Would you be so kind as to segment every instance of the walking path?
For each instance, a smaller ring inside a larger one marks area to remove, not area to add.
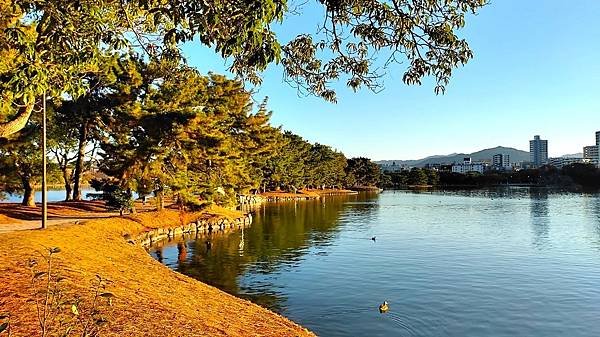
[[[107,210],[102,201],[73,201],[71,202],[54,202],[48,203],[48,226],[54,226],[72,224],[94,219],[108,218],[118,216],[119,212],[111,212]],[[39,204],[35,207],[29,207],[16,203],[0,203],[0,233],[16,231],[37,229],[41,227],[41,205]]]

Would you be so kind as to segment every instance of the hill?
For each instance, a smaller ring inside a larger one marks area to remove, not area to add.
[[[529,161],[530,156],[529,152],[507,147],[498,146],[498,147],[486,149],[468,154],[462,153],[454,153],[447,155],[437,155],[415,160],[383,160],[375,162],[381,165],[390,165],[395,162],[398,165],[404,165],[414,167],[423,167],[429,164],[449,164],[462,162],[464,157],[471,157],[473,161],[491,161],[493,156],[496,154],[508,154],[510,157],[510,162],[516,162]]]

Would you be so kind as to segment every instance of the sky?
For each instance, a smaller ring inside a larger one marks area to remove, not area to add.
[[[595,144],[595,131],[600,131],[600,26],[596,23],[600,14],[600,0],[492,0],[477,15],[468,17],[466,27],[458,34],[467,39],[475,57],[466,66],[456,69],[445,94],[436,97],[432,80],[424,81],[422,86],[406,86],[401,79],[405,68],[401,65],[389,70],[384,77],[385,89],[377,94],[365,88],[355,93],[341,83],[337,85],[338,103],[333,104],[316,97],[299,95],[295,88],[284,82],[281,67],[273,64],[263,75],[263,84],[256,89],[255,99],[260,102],[264,96],[269,96],[269,109],[273,111],[272,123],[298,134],[310,141],[329,145],[345,153],[347,157],[364,156],[375,160],[392,159],[415,159],[437,154],[468,153],[500,145],[528,151],[530,139],[537,134],[548,140],[550,157],[582,152],[582,147]],[[227,73],[228,62],[197,42],[183,46],[188,62],[203,72]],[[277,29],[279,38],[284,41],[301,32],[315,32],[322,15],[310,0],[300,15],[288,18],[283,27]]]

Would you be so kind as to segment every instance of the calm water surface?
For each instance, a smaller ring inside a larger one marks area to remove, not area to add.
[[[173,269],[274,310],[323,336],[600,336],[600,195],[548,193],[544,190],[506,189],[499,191],[458,192],[428,192],[422,193],[391,191],[380,194],[328,198],[318,201],[268,205],[256,210],[253,225],[242,232],[168,244],[152,251],[152,255]],[[390,313],[380,314],[376,308],[384,299],[390,303]],[[206,240],[212,241],[212,249],[207,249]]]

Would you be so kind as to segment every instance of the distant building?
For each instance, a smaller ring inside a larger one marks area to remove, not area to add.
[[[427,163],[429,164],[425,164],[424,167],[426,169],[437,171],[439,171],[441,167],[441,164],[437,163]]]
[[[585,146],[583,149],[583,158],[588,160],[592,163],[596,165],[598,165],[599,161],[599,148],[596,144],[592,146]]]
[[[544,165],[548,163],[548,141],[540,139],[540,135],[535,135],[533,140],[530,141],[530,161],[533,163],[534,167],[539,167]]]
[[[483,173],[486,165],[483,163],[473,163],[470,157],[466,157],[463,159],[463,163],[460,164],[456,164],[452,165],[452,172],[455,173],[465,174],[469,172],[474,172]]]
[[[562,168],[566,166],[578,163],[588,163],[592,162],[588,159],[586,159],[579,157],[560,157],[556,158],[550,158],[549,161],[549,165],[553,166],[557,168]]]
[[[497,170],[512,170],[512,167],[510,161],[510,156],[507,154],[497,154],[493,156],[492,161],[492,167]]]
[[[600,135],[600,131],[597,131],[596,134],[596,141],[597,153],[599,153],[600,153]],[[597,167],[600,168],[600,154],[599,154],[596,163]]]
[[[400,164],[402,165],[398,165],[396,162],[392,162],[392,164],[381,164],[379,165],[381,170],[384,172],[388,172],[389,173],[394,172],[398,172],[409,169],[406,165]]]

